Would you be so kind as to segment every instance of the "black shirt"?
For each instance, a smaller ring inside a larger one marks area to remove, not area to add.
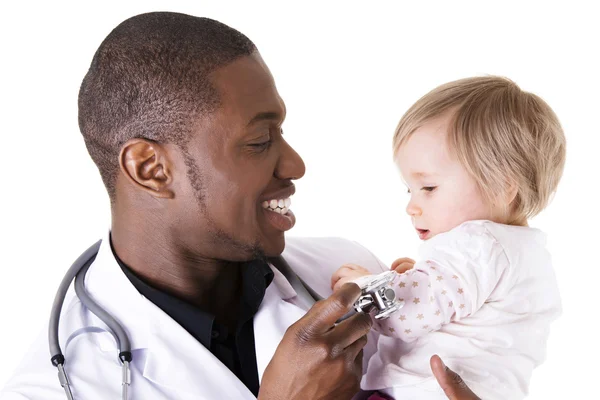
[[[217,323],[214,316],[184,301],[157,289],[146,283],[121,261],[110,244],[114,256],[126,276],[140,293],[160,308],[194,337],[237,376],[255,396],[258,396],[259,384],[256,360],[253,319],[264,297],[266,289],[273,279],[273,273],[267,263],[261,260],[256,260],[243,263],[242,268],[242,293],[237,327],[235,332],[229,332],[227,328]]]

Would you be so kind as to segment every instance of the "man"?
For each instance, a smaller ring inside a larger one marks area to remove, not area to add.
[[[111,200],[112,224],[88,273],[85,286],[91,297],[125,328],[131,343],[131,399],[321,399],[350,399],[357,393],[363,368],[374,349],[363,352],[371,325],[370,318],[358,314],[336,325],[360,294],[357,286],[349,284],[309,309],[284,276],[266,260],[284,252],[284,232],[293,227],[295,219],[289,208],[294,189],[292,181],[304,175],[303,159],[284,141],[281,129],[286,110],[269,71],[252,42],[242,34],[216,21],[171,13],[151,13],[134,17],[120,24],[101,44],[83,81],[79,97],[79,125],[89,152],[99,170]],[[107,399],[120,397],[121,368],[116,356],[119,348],[107,327],[71,294],[62,311],[60,339],[75,399]],[[359,245],[340,240],[321,241],[306,239],[288,243],[284,257],[294,270],[321,296],[329,296],[329,276],[336,267],[347,261],[359,262],[377,272],[386,267]],[[46,341],[42,337],[0,396],[3,400],[65,398],[49,360]],[[477,398],[435,357],[431,366],[450,398]]]

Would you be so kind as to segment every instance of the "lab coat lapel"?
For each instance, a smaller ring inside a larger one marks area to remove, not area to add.
[[[149,321],[156,321],[151,328],[150,343],[143,373],[146,378],[179,394],[172,397],[182,399],[185,393],[194,398],[215,399],[219,398],[236,399],[254,399],[255,397],[238,378],[203,346],[174,321],[153,305],[149,305],[158,314]],[[299,302],[295,291],[280,272],[272,267],[274,274],[273,282],[267,289],[260,307],[254,318],[255,347],[258,373],[260,382],[267,366],[288,327],[303,316],[307,309]]]
[[[106,235],[97,258],[86,278],[86,287],[107,311],[123,324],[131,340],[134,353],[138,350],[145,352],[145,360],[134,357],[133,363],[138,365],[145,378],[164,388],[169,397],[175,399],[255,399],[255,397],[236,376],[183,328],[159,308],[139,294],[121,271],[112,254]],[[271,266],[274,274],[273,282],[267,289],[263,300],[254,320],[255,346],[259,379],[261,381],[265,369],[272,358],[287,328],[303,316],[308,310],[305,299],[299,299],[295,291],[279,270]],[[106,351],[116,350],[114,339],[106,334],[99,346]],[[111,287],[110,292],[105,289]]]
[[[260,307],[254,318],[255,346],[259,381],[262,381],[264,371],[271,360],[288,327],[305,315],[307,309],[303,302],[297,298],[297,294],[282,274],[275,268],[271,267],[274,274],[274,278],[272,284],[268,287]]]
[[[172,393],[172,398],[217,399],[254,399],[255,397],[237,377],[208,350],[172,319],[164,314],[160,309],[156,308],[156,316],[150,320],[155,321],[150,328],[151,332],[146,361],[143,370],[144,377],[161,386],[165,387],[167,393]]]
[[[183,328],[157,306],[139,294],[123,273],[115,260],[106,234],[97,257],[86,278],[86,287],[96,301],[124,326],[132,344],[134,369],[141,370],[145,378],[165,388],[168,398],[179,399],[255,399],[255,397],[236,376]],[[101,350],[115,352],[116,344],[112,335],[99,335],[98,342]]]

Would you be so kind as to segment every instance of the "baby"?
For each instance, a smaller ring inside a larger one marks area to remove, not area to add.
[[[370,359],[362,385],[363,389],[379,389],[397,399],[447,399],[430,374],[429,358],[438,353],[482,399],[521,399],[526,396],[532,370],[543,361],[550,323],[561,313],[561,302],[549,254],[546,249],[544,232],[528,227],[528,220],[546,207],[560,180],[565,160],[565,138],[557,117],[547,104],[537,96],[523,91],[512,81],[497,77],[475,77],[445,84],[428,93],[409,109],[399,122],[394,138],[394,156],[410,195],[406,210],[420,239],[424,241],[420,249],[420,260],[415,262],[407,258],[396,260],[392,267],[398,274],[394,283],[397,298],[406,303],[402,309],[374,326],[381,334],[377,354]],[[358,265],[347,264],[341,267],[332,277],[333,289],[370,273]]]

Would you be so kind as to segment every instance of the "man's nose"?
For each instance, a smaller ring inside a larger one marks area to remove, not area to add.
[[[281,153],[278,163],[275,170],[275,176],[279,179],[300,179],[305,173],[305,165],[302,159],[298,153],[282,138]]]
[[[406,208],[406,213],[412,217],[421,216],[422,212],[422,210],[416,203],[412,197]]]

